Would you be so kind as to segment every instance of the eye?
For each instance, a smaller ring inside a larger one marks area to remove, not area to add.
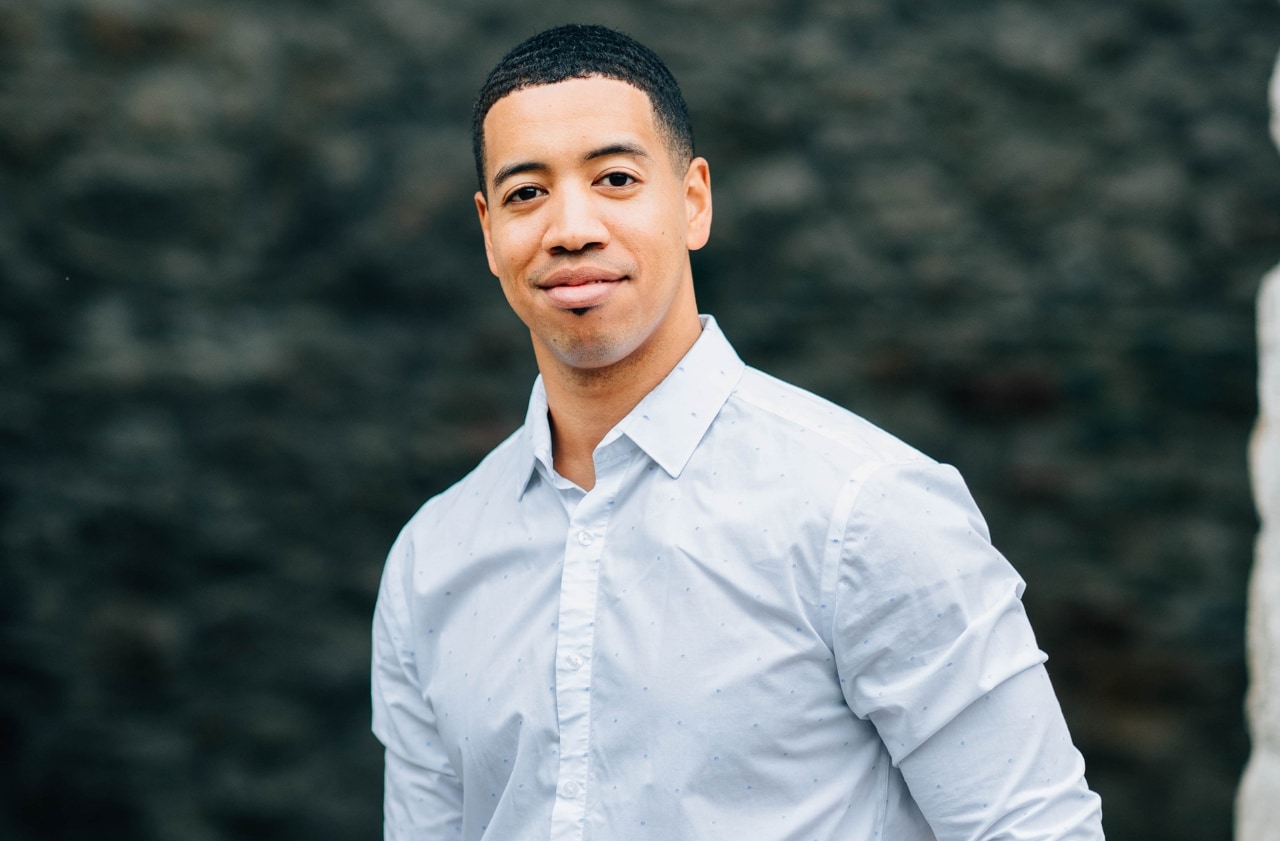
[[[538,197],[542,193],[539,188],[532,186],[522,186],[509,193],[506,199],[506,203],[520,203],[530,201]]]
[[[609,187],[619,188],[629,186],[637,182],[633,176],[625,172],[615,171],[604,175],[601,181]]]

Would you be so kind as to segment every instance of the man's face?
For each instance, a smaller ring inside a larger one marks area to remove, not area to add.
[[[541,368],[553,363],[577,369],[601,368],[623,361],[670,356],[661,352],[682,344],[680,355],[697,338],[698,325],[688,253],[706,243],[712,213],[707,163],[700,158],[679,172],[658,126],[648,95],[618,80],[595,77],[518,90],[495,102],[484,121],[486,195],[475,194],[490,270],[498,277],[508,302],[530,330]]]

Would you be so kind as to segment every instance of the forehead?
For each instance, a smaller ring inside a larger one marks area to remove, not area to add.
[[[654,110],[648,94],[627,82],[601,77],[588,77],[519,89],[496,101],[484,118],[484,132],[486,167],[492,173],[494,164],[501,166],[505,158],[512,155],[563,153],[584,145],[588,147],[605,137],[628,138],[658,155],[658,150],[648,147],[661,145]]]

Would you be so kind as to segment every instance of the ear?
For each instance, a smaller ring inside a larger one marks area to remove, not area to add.
[[[490,226],[491,221],[488,213],[487,200],[482,192],[476,191],[474,199],[483,236],[487,260],[491,272],[495,277],[499,276],[493,250]]]
[[[706,244],[709,238],[712,218],[712,198],[708,163],[705,158],[695,157],[690,164],[684,180],[684,196],[687,214],[686,245],[690,251],[698,250]]]

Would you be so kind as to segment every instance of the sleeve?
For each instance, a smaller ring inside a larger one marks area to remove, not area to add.
[[[1072,742],[1021,602],[1024,582],[990,543],[987,527],[955,469],[923,460],[878,468],[856,488],[836,571],[833,642],[846,701],[855,714],[872,722],[938,841],[1013,839],[1027,841],[1098,841],[1103,838],[1100,802],[1084,781],[1084,761]]]
[[[372,731],[385,747],[384,841],[435,841],[460,839],[462,824],[462,787],[438,733],[433,709],[420,687],[404,578],[412,569],[412,551],[403,534],[388,558],[377,597],[372,633],[373,640],[371,686],[372,702]]]

